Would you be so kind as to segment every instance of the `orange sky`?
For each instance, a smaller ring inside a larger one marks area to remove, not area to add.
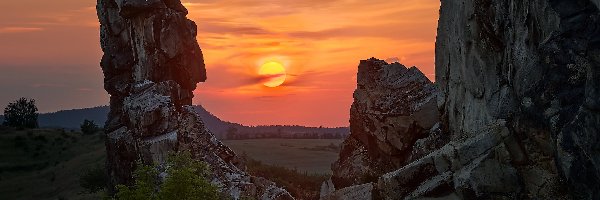
[[[185,0],[185,5],[190,11],[189,17],[198,24],[198,40],[203,51],[208,73],[208,81],[199,85],[194,103],[203,104],[207,109],[223,119],[249,125],[280,124],[294,124],[314,126],[347,126],[352,96],[356,83],[356,71],[359,60],[374,57],[382,59],[397,58],[406,65],[419,67],[430,79],[434,78],[434,47],[439,5],[439,0],[401,0],[395,1],[373,0],[278,0]],[[107,105],[108,97],[102,86],[102,75],[98,64],[101,54],[99,46],[98,25],[95,12],[95,1],[67,0],[20,0],[18,1],[0,1],[0,105],[22,96],[36,98],[41,112],[65,109]],[[282,87],[268,88],[260,84],[255,78],[260,64],[274,60],[283,63],[288,73],[287,80]]]

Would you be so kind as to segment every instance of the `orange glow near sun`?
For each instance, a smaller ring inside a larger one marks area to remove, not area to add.
[[[261,66],[258,72],[258,74],[261,78],[263,86],[264,85],[271,88],[280,86],[281,85],[285,82],[286,78],[286,71],[282,64],[278,62],[273,61],[265,63]]]
[[[435,43],[440,4],[440,0],[403,0],[399,1],[379,0],[360,1],[356,0],[181,0],[190,13],[186,16],[197,24],[197,40],[200,44],[207,72],[207,81],[198,85],[193,102],[201,105],[221,119],[247,125],[295,125],[336,127],[349,125],[350,107],[353,101],[353,93],[357,86],[357,67],[361,60],[371,58],[398,60],[406,66],[417,66],[429,79],[434,80]],[[25,0],[14,1],[0,0],[0,85],[19,91],[18,96],[31,96],[40,101],[40,111],[45,112],[102,105],[109,101],[109,97],[103,87],[102,71],[97,65],[103,54],[99,44],[99,24],[96,13],[96,1],[67,0],[55,1]],[[17,93],[10,93],[0,92],[0,103],[11,101]],[[265,69],[260,73],[262,65],[274,65]],[[65,79],[55,79],[66,75],[71,78]]]

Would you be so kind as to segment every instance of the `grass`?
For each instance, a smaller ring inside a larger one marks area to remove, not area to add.
[[[339,154],[328,146],[340,146],[342,139],[256,139],[254,140],[228,140],[222,141],[228,146],[234,150],[239,155],[246,153],[248,157],[266,164],[285,167],[291,169],[295,169],[302,173],[306,172],[310,174],[331,174],[331,165],[337,158]]]
[[[89,194],[80,185],[79,178],[82,173],[91,168],[104,165],[105,159],[104,142],[100,135],[82,135],[81,133],[65,131],[57,129],[16,130],[8,128],[0,128],[0,199],[99,199],[101,194]]]
[[[80,178],[84,174],[104,167],[106,157],[104,141],[100,134],[89,135],[58,129],[17,130],[0,126],[0,199],[33,200],[54,199],[101,199],[103,190],[92,194],[81,186]],[[251,174],[265,177],[276,182],[280,186],[284,187],[299,199],[312,199],[317,197],[320,183],[326,179],[330,173],[330,165],[338,157],[337,148],[343,140],[297,139],[264,139],[262,140],[234,140],[223,141],[240,155],[245,154],[248,158],[248,168]]]

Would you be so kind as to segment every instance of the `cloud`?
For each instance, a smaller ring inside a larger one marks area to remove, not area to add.
[[[398,62],[396,63],[401,63],[402,59],[403,61],[404,59],[405,58],[401,59],[397,57],[392,57],[385,59],[385,62],[390,63],[394,63]]]
[[[4,28],[0,28],[0,33],[17,33],[34,32],[42,31],[45,29],[38,27],[2,27]]]
[[[262,35],[273,34],[273,33],[261,27],[244,24],[234,23],[205,21],[197,25],[200,32],[207,33],[223,34],[246,35]]]
[[[40,83],[36,84],[30,85],[35,88],[53,88],[62,87],[66,87],[66,85],[64,84],[47,83],[46,83]]]
[[[407,27],[415,27],[420,25],[413,22],[408,21],[400,23],[384,26],[380,25],[352,26],[315,31],[299,31],[286,33],[291,37],[301,38],[320,39],[343,38],[351,38],[364,37],[377,38],[398,39],[420,41],[425,41],[433,37],[432,33],[424,33],[419,29],[412,29]]]

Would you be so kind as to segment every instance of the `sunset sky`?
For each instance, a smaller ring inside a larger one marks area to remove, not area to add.
[[[184,0],[184,4],[191,13],[187,16],[198,24],[198,41],[203,51],[208,75],[208,82],[199,84],[194,101],[222,119],[247,125],[294,124],[312,126],[347,126],[353,90],[356,86],[356,73],[359,60],[374,57],[382,59],[396,58],[408,66],[418,66],[432,81],[434,77],[434,48],[439,6],[439,0],[276,0]],[[98,63],[102,54],[99,44],[98,22],[95,10],[95,0],[9,0],[0,2],[0,106],[23,96],[36,99],[41,112],[90,107],[108,104],[108,96],[103,87],[101,70]],[[256,78],[260,65],[270,61],[276,61],[283,64],[287,73],[286,81],[282,86],[271,88],[262,85]]]

